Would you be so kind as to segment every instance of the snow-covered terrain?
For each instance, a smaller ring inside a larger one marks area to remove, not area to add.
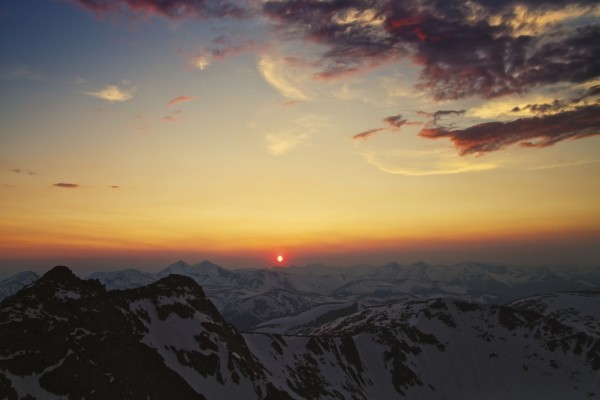
[[[232,398],[257,399],[491,399],[579,399],[600,397],[600,333],[598,321],[599,291],[547,293],[515,301],[508,305],[495,305],[445,298],[411,300],[370,307],[353,302],[320,303],[293,316],[283,317],[258,325],[255,332],[241,333],[226,322],[198,284],[187,276],[169,275],[153,283],[134,289],[107,291],[98,281],[78,279],[67,267],[56,267],[31,285],[0,301],[0,398],[11,400],[25,398],[141,398],[213,399]],[[280,288],[267,293],[284,293]]]
[[[25,271],[8,278],[4,280],[0,281],[0,300],[13,294],[40,278],[39,275],[31,271]]]
[[[504,304],[521,298],[551,291],[565,291],[600,290],[600,268],[521,267],[469,262],[452,265],[432,265],[421,262],[407,265],[391,263],[380,266],[333,267],[317,264],[303,266],[228,270],[207,260],[194,265],[179,261],[154,274],[130,269],[119,271],[93,273],[88,278],[98,280],[110,290],[117,289],[121,290],[140,287],[172,274],[188,276],[196,281],[228,322],[243,330],[250,330],[255,326],[276,318],[298,314],[321,304],[334,303],[357,303],[360,307],[411,300],[445,298],[465,300],[487,304]],[[4,292],[0,284],[0,299],[32,281],[17,276],[12,279],[19,284]]]

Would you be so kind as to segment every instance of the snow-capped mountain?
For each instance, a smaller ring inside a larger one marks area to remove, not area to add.
[[[234,325],[241,330],[248,330],[261,322],[284,316],[297,314],[310,308],[316,304],[305,296],[300,295],[295,292],[279,289],[273,289],[267,292],[259,294],[246,296],[233,300],[221,310],[221,312],[226,321]]]
[[[566,292],[553,292],[545,293],[517,300],[509,304],[512,308],[531,310],[544,315],[544,316],[556,319],[568,325],[578,329],[587,330],[600,336],[600,291],[594,291]]]
[[[335,302],[340,303],[348,302],[366,306],[412,300],[444,297],[490,304],[504,304],[517,299],[549,291],[600,290],[600,268],[573,268],[523,267],[467,262],[454,265],[432,265],[422,262],[407,265],[391,263],[380,266],[333,267],[317,264],[301,267],[229,270],[207,261],[192,265],[180,260],[156,274],[131,270],[95,273],[89,279],[97,279],[109,289],[128,289],[142,286],[174,273],[190,277],[202,286],[208,297],[229,322],[244,330],[272,319],[302,312],[310,306]]]
[[[149,284],[157,280],[157,277],[153,274],[133,269],[105,272],[97,272],[88,276],[87,279],[96,280],[100,281],[104,286],[113,290],[121,290],[144,286]]]
[[[190,265],[181,260],[160,271],[156,276],[159,278],[167,276],[171,274],[177,274],[190,277],[204,287],[212,286],[223,287],[229,287],[233,286],[231,281],[234,273],[211,262],[206,260],[194,265]]]
[[[39,279],[39,275],[34,272],[30,271],[26,271],[17,274],[4,280],[0,281],[0,300],[13,294]]]
[[[96,281],[79,279],[65,267],[55,267],[32,285],[0,302],[0,338],[0,397],[9,399],[34,398],[53,398],[208,399],[231,398],[261,399],[266,398],[287,399],[291,398],[270,383],[268,373],[249,350],[240,334],[225,322],[197,284],[187,276],[171,275],[142,288],[108,292]]]
[[[252,332],[273,333],[291,335],[305,335],[311,332],[319,326],[336,319],[356,312],[360,307],[358,303],[325,303],[318,304],[302,312],[272,319],[252,327]]]
[[[440,298],[366,307],[351,303],[321,304],[279,323],[291,327],[307,322],[302,336],[254,332],[241,334],[224,320],[196,282],[187,276],[171,275],[139,288],[107,292],[98,281],[79,279],[65,267],[56,267],[34,283],[0,302],[0,397],[9,399],[32,398],[141,398],[213,399],[230,398],[259,399],[382,399],[408,398],[445,399],[574,399],[593,398],[600,395],[600,332],[597,324],[574,323],[573,315],[597,320],[597,306],[600,293],[592,291],[541,295],[513,302],[510,306],[491,305]]]

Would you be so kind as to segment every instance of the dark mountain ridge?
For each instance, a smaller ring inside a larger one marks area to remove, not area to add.
[[[130,399],[212,399],[233,398],[256,399],[390,399],[394,398],[465,399],[594,398],[600,395],[600,333],[594,311],[589,311],[600,299],[600,292],[593,291],[534,296],[509,306],[487,305],[443,298],[407,301],[384,305],[350,309],[336,316],[321,319],[301,336],[260,333],[240,333],[226,322],[195,280],[182,275],[170,275],[148,285],[134,289],[107,291],[98,281],[78,279],[67,267],[56,267],[32,284],[0,302],[0,398],[13,399],[49,398]]]

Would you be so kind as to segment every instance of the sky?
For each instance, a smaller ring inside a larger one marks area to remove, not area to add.
[[[377,264],[391,261],[449,263],[471,260],[512,264],[600,265],[600,7],[596,1],[529,0],[518,1],[364,0],[21,0],[0,2],[0,272],[65,265],[81,269],[158,268],[180,259],[193,263],[206,259],[230,268],[271,266],[281,254],[283,266],[321,262],[333,265]]]

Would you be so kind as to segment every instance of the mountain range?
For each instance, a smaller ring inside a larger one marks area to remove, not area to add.
[[[600,397],[600,320],[599,316],[600,290],[594,289],[560,292],[552,291],[520,298],[501,305],[449,296],[405,299],[384,304],[368,304],[355,301],[319,303],[316,294],[313,306],[299,313],[270,321],[275,325],[242,332],[226,321],[196,279],[179,274],[165,274],[152,282],[130,289],[108,290],[99,280],[78,278],[67,267],[57,267],[0,302],[0,397],[8,399],[62,399],[67,398],[188,399],[389,399],[404,398],[449,399],[579,399]],[[300,273],[265,274],[266,280],[246,271],[242,278],[222,275],[210,265],[212,283],[228,282],[234,290],[254,290],[300,292],[298,287],[275,287],[303,281]],[[359,273],[369,274],[398,269],[394,267]],[[280,330],[302,329],[302,333],[276,333]],[[526,282],[525,276],[517,275],[520,282]],[[139,281],[140,274],[128,272]]]
[[[391,263],[380,266],[332,267],[319,264],[286,268],[242,269],[230,270],[207,261],[192,265],[181,260],[156,273],[143,272],[133,269],[93,273],[86,278],[99,280],[109,290],[141,287],[173,274],[188,276],[202,286],[205,293],[227,322],[242,330],[250,330],[269,321],[301,313],[324,304],[337,304],[356,303],[357,307],[420,299],[451,298],[486,304],[505,304],[511,301],[540,293],[554,291],[600,289],[600,268],[520,267],[471,262],[452,265],[430,265],[423,262],[406,265]],[[38,276],[32,272],[20,274],[0,283],[0,299],[33,282]]]

